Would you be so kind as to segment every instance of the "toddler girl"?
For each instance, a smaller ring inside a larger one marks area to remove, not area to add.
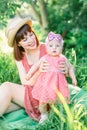
[[[49,66],[46,72],[41,72],[38,78],[35,83],[34,87],[32,91],[32,96],[39,101],[39,108],[41,113],[41,117],[40,122],[41,123],[45,120],[47,119],[47,111],[46,107],[48,103],[49,104],[55,103],[55,102],[57,98],[56,91],[54,90],[59,89],[57,90],[61,93],[68,103],[69,103],[69,99],[70,95],[66,78],[66,75],[60,72],[59,66],[60,62],[65,61],[69,69],[69,75],[72,80],[72,84],[74,85],[78,84],[77,83],[75,76],[73,67],[71,65],[67,59],[62,53],[63,45],[63,39],[61,35],[60,34],[56,34],[52,32],[50,32],[47,37],[46,40],[47,54],[43,57],[41,58],[39,62],[38,62],[32,67],[27,75],[26,79],[28,80],[33,74],[36,71],[41,69],[39,67],[42,60],[46,60],[49,64]]]

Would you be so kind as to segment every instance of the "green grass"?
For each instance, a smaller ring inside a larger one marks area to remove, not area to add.
[[[49,114],[49,120],[47,121],[46,122],[43,126],[42,128],[42,125],[38,126],[36,130],[86,130],[87,128],[87,123],[86,125],[87,117],[87,109],[85,109],[85,107],[79,103],[79,100],[76,104],[76,102],[73,102],[73,105],[71,104],[68,105],[65,101],[63,97],[62,97],[60,93],[60,96],[59,95],[57,91],[58,96],[59,96],[62,102],[62,104],[55,103],[57,104],[53,105],[52,104],[51,110]]]

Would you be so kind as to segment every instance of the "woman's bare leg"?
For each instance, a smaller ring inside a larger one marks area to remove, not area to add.
[[[5,113],[7,113],[18,110],[21,108],[23,108],[17,104],[16,104],[12,102],[11,102]]]
[[[21,106],[22,107],[24,107],[24,101],[25,87],[24,87],[21,85],[16,84],[14,83],[7,82],[3,83],[0,87],[0,115],[2,115],[8,110],[10,110],[10,103],[13,102]],[[12,111],[14,108],[16,107],[12,107]]]

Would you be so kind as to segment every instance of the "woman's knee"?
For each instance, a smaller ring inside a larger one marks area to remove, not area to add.
[[[0,87],[6,87],[10,85],[10,82],[5,82],[1,84]]]
[[[5,82],[1,84],[0,89],[0,94],[3,94],[7,96],[11,96],[11,89],[10,82]]]

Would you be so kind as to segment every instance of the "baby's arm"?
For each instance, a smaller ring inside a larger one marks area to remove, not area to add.
[[[44,59],[44,55],[37,63],[32,66],[28,73],[26,77],[26,80],[28,80],[33,76],[34,78],[34,76],[36,72],[40,74],[40,72],[46,72],[49,67],[49,65],[45,58]],[[33,74],[34,74],[34,75],[33,75]]]
[[[26,76],[26,80],[29,80],[32,76],[35,72],[36,74],[36,72],[39,68],[40,64],[40,61],[37,62],[37,63],[33,65],[29,71]]]
[[[75,74],[73,65],[71,64],[70,63],[66,58],[66,63],[69,69],[69,75],[72,80],[72,83],[75,87],[77,84],[77,82]]]

